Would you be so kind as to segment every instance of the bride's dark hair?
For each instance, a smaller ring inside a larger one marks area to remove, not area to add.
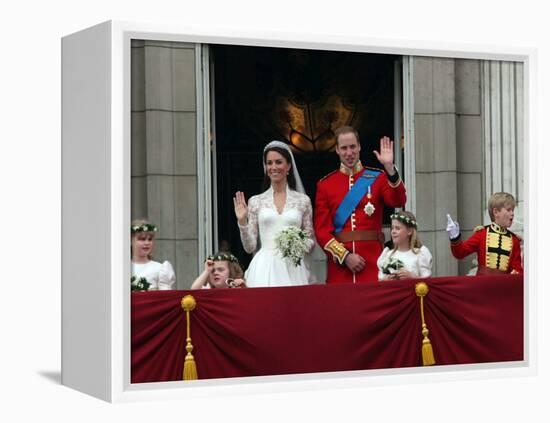
[[[263,163],[266,167],[266,158],[269,151],[274,151],[282,155],[290,166],[291,167],[288,175],[287,176],[287,180],[288,184],[291,189],[296,190],[296,181],[292,169],[292,160],[289,151],[283,148],[275,146],[271,146],[264,150],[263,155]],[[262,191],[264,191],[270,187],[271,183],[270,179],[266,172],[264,172],[264,177],[262,185]]]

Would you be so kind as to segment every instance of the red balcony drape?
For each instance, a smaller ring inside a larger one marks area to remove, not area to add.
[[[185,353],[185,315],[179,303],[185,294],[193,294],[198,304],[191,313],[191,336],[199,379],[406,367],[422,366],[421,347],[422,343],[420,305],[414,288],[419,279],[368,284],[319,285],[294,287],[184,291],[161,291],[132,294],[131,311],[131,382],[136,383],[182,380]],[[423,278],[430,290],[424,301],[425,317],[437,365],[516,361],[523,361],[523,277],[516,275],[501,276]]]

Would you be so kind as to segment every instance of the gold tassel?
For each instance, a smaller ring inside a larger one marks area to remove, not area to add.
[[[436,363],[431,343],[428,337],[429,331],[425,322],[424,311],[424,306],[423,302],[424,296],[428,295],[429,289],[425,282],[420,282],[415,285],[415,291],[417,296],[420,297],[420,303],[422,326],[422,333],[423,337],[422,344],[422,353],[423,365],[426,366],[432,365]]]
[[[187,295],[182,298],[181,303],[182,307],[186,313],[186,327],[187,331],[186,344],[186,348],[187,354],[185,358],[183,376],[183,380],[198,380],[198,375],[196,365],[194,358],[192,354],[193,346],[191,342],[190,327],[190,311],[194,310],[196,306],[196,301],[193,296]]]

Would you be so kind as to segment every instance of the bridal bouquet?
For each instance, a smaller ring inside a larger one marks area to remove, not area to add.
[[[147,291],[150,286],[150,284],[145,277],[140,277],[132,276],[131,279],[131,291]]]
[[[386,274],[392,274],[404,267],[404,263],[399,259],[394,257],[391,257],[385,264],[382,269],[383,273]]]
[[[307,236],[304,230],[294,226],[289,226],[281,231],[276,237],[275,240],[276,247],[283,257],[284,258],[288,258],[295,266],[299,266],[307,251]]]

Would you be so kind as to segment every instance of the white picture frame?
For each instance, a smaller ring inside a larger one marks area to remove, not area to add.
[[[64,37],[62,48],[62,134],[63,140],[62,243],[62,384],[110,402],[207,396],[214,392],[224,394],[314,389],[323,384],[339,387],[461,380],[492,377],[533,375],[536,371],[537,359],[535,352],[536,274],[530,264],[537,234],[530,228],[536,227],[537,187],[535,151],[531,137],[534,126],[533,110],[536,87],[536,52],[527,48],[451,45],[428,41],[419,47],[416,42],[353,38],[315,37],[302,34],[236,33],[214,32],[171,25],[160,25],[110,21]],[[117,282],[129,280],[130,270],[130,169],[130,39],[154,40],[338,50],[420,56],[520,61],[524,63],[525,117],[524,185],[526,194],[525,221],[524,361],[520,365],[499,363],[437,368],[391,369],[317,374],[154,383],[134,385],[130,384],[130,285]],[[82,221],[99,229],[95,238],[84,246],[81,242]]]

